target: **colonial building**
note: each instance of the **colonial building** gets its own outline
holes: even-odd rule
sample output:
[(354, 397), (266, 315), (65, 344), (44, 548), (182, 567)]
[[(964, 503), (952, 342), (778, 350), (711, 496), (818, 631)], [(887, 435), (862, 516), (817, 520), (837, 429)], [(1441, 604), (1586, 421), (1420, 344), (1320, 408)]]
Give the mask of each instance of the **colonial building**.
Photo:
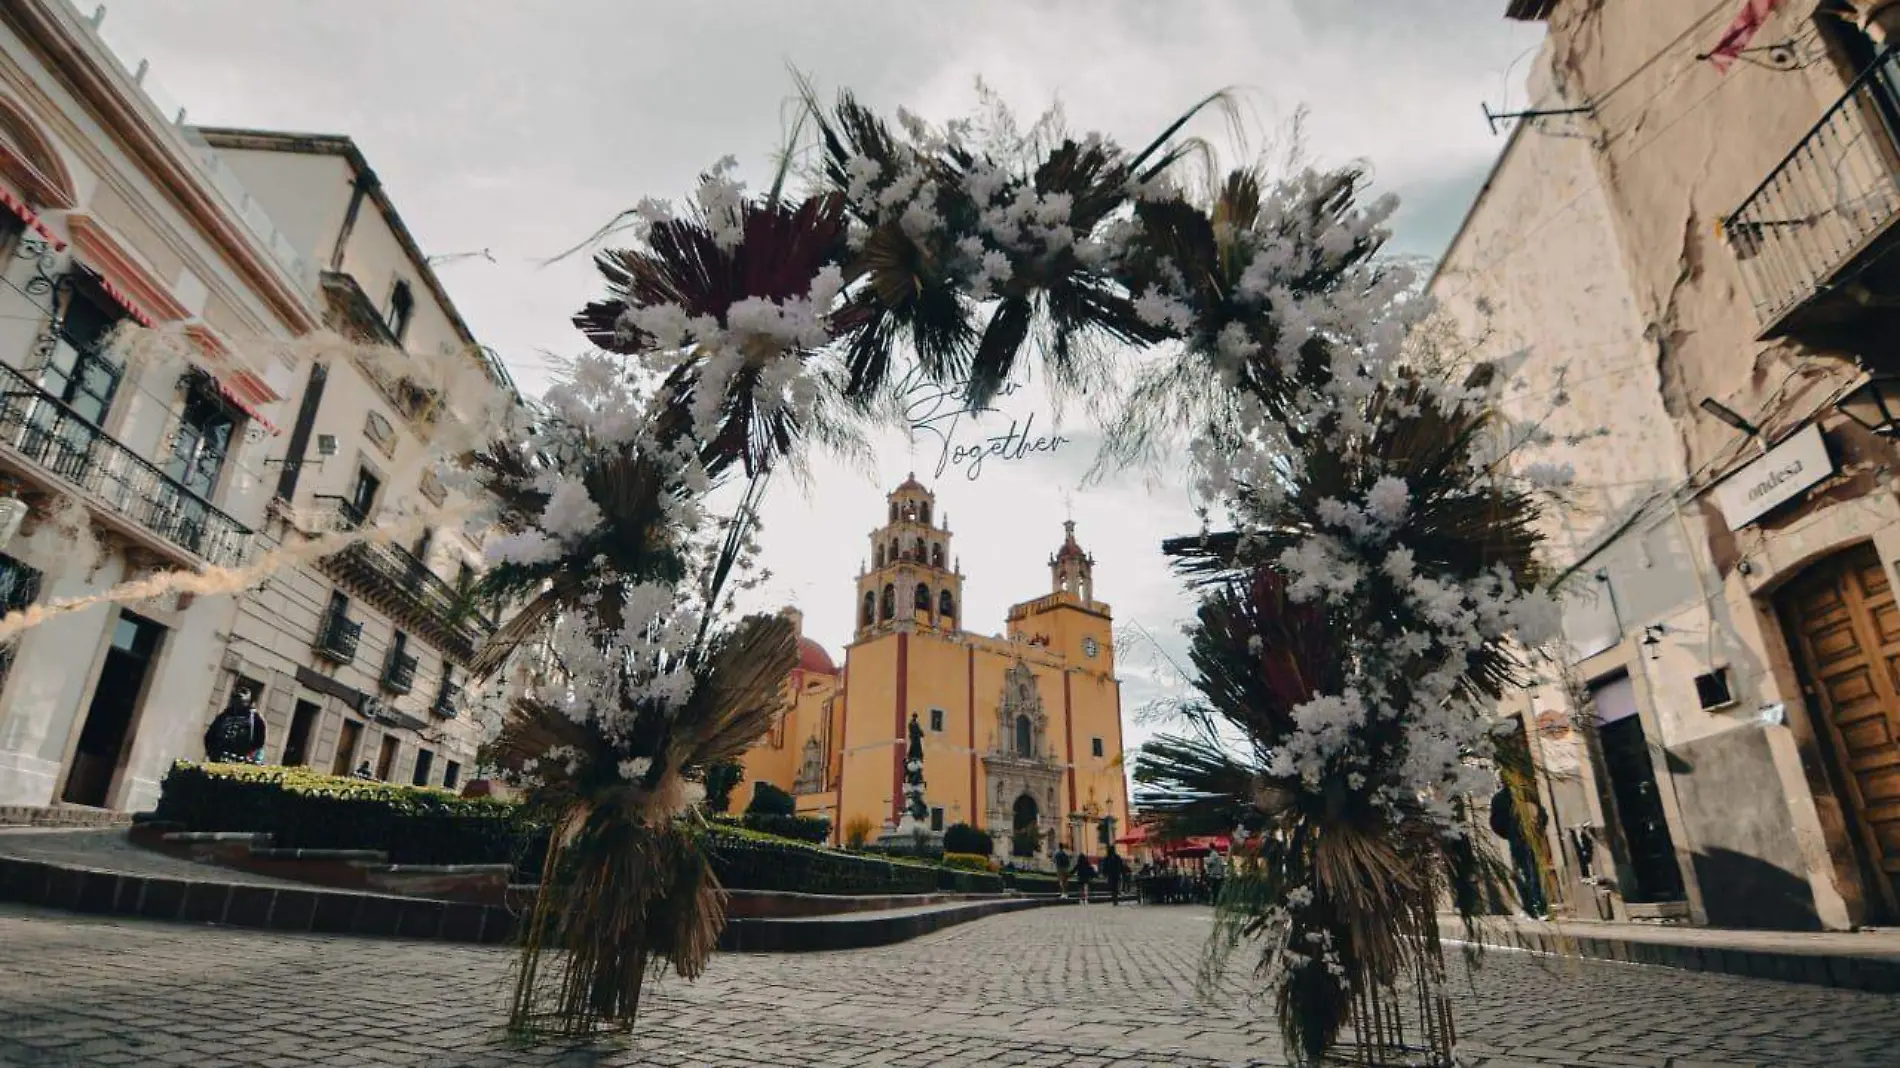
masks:
[(1900, 4), (1835, 0), (1713, 6), (1630, 1), (1510, 0), (1507, 16), (1549, 23), (1526, 111), (1430, 287), (1499, 371), (1504, 407), (1534, 433), (1522, 460), (1574, 468), (1576, 481), (1545, 527), (1566, 592), (1566, 645), (1544, 684), (1504, 710), (1522, 719), (1549, 823), (1561, 905), (1577, 915), (1651, 917), (1738, 926), (1841, 928), (1900, 916), (1900, 635), (1892, 586), (1900, 559), (1900, 466), (1890, 437), (1900, 405), (1882, 410), (1900, 361), (1900, 53), (1891, 49)]
[[(80, 600), (0, 648), (0, 806), (62, 803), (127, 810), (149, 808), (172, 760), (202, 758), (204, 726), (238, 686), (251, 690), (270, 727), (265, 759), (344, 773), (363, 763), (387, 781), (454, 786), (474, 761), (478, 729), (460, 710), (458, 670), (493, 623), (468, 594), (480, 562), (480, 531), (464, 530), (471, 508), (431, 474), (434, 459), (463, 449), (514, 391), (498, 361), (479, 347), (358, 150), (347, 138), (189, 127), (143, 62), (100, 37), (103, 8), (86, 17), (64, 0), (27, 0), (0, 6), (0, 454), (0, 612)], [(187, 592), (100, 596), (130, 581), (179, 570), (211, 576)], [(154, 329), (164, 344), (112, 346), (108, 335), (123, 320)], [(380, 533), (325, 554), (310, 539), (373, 526)], [(280, 565), (247, 589), (239, 569), (268, 555)]]
[(342, 531), (393, 529), (397, 536), (368, 538), (315, 560), (295, 559), (241, 599), (214, 706), (235, 686), (253, 690), (272, 728), (267, 759), (346, 775), (365, 764), (378, 780), (454, 788), (473, 767), (481, 729), (460, 707), (468, 657), (493, 626), (493, 607), (476, 603), (471, 590), (481, 567), (481, 530), (465, 523), (469, 503), (435, 477), (444, 441), (470, 441), (513, 387), (500, 363), (478, 344), (358, 147), (347, 137), (199, 127), (198, 134), (260, 195), (296, 251), (319, 263), (323, 324), (353, 345), (313, 354), (283, 446), (270, 460), (276, 475), (267, 532), (274, 541), (292, 546)]
[(855, 581), (856, 629), (841, 667), (813, 640), (800, 637), (800, 662), (787, 683), (788, 704), (769, 735), (745, 756), (746, 781), (768, 781), (796, 794), (799, 811), (829, 818), (840, 841), (854, 822), (876, 829), (898, 822), (902, 801), (903, 760), (908, 724), (913, 715), (925, 730), (924, 775), (932, 829), (963, 822), (991, 832), (1000, 856), (1047, 857), (1057, 844), (1099, 853), (1105, 831), (1129, 825), (1118, 684), (1114, 671), (1110, 608), (1094, 598), (1093, 559), (1077, 544), (1072, 522), (1051, 561), (1051, 592), (1011, 607), (1004, 636), (986, 637), (963, 629), (963, 574), (953, 553), (948, 519), (935, 511), (935, 495), (912, 478), (889, 495), (886, 522), (870, 533), (869, 562)]
[[(123, 809), (149, 808), (173, 758), (202, 755), (201, 739), (234, 602), (208, 582), (195, 594), (158, 590), (134, 603), (95, 597), (120, 584), (164, 572), (218, 573), (252, 559), (271, 493), (265, 460), (280, 451), (303, 369), (288, 349), (238, 344), (235, 339), (287, 339), (316, 327), (315, 268), (284, 241), (272, 219), (161, 98), (145, 65), (108, 47), (90, 19), (62, 0), (20, 0), (0, 7), (0, 422), (0, 513), (26, 517), (0, 554), (0, 610), (78, 600), (84, 605), (24, 631), (0, 656), (0, 805), (72, 804)], [(103, 342), (118, 323), (128, 320), (183, 340), (184, 358), (134, 359)], [(54, 522), (70, 499), (79, 505), (76, 521)]]

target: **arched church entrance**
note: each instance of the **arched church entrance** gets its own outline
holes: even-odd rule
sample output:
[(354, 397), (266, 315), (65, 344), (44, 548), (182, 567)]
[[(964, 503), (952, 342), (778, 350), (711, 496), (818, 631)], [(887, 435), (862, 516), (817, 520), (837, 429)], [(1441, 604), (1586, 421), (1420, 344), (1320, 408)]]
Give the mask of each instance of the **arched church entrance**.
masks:
[(1869, 910), (1884, 909), (1887, 917), (1900, 916), (1900, 680), (1900, 611), (1880, 559), (1871, 543), (1863, 543), (1826, 557), (1795, 577), (1776, 595), (1776, 606), (1796, 662), (1810, 722), (1827, 759), (1829, 778), (1847, 818)]
[(1013, 809), (1011, 851), (1014, 856), (1027, 857), (1036, 855), (1040, 844), (1039, 807), (1033, 796), (1026, 792), (1016, 798)]

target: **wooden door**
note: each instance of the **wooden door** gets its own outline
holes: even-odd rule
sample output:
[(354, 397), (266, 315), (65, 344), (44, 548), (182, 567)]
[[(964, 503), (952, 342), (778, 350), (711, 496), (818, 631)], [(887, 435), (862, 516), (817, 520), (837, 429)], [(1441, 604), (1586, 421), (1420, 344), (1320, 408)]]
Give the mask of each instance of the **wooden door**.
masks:
[(1879, 881), (1868, 896), (1883, 899), (1891, 912), (1900, 905), (1900, 767), (1900, 613), (1882, 564), (1871, 545), (1863, 545), (1826, 560), (1795, 580), (1780, 598), (1792, 645), (1797, 646), (1805, 687), (1822, 712), (1816, 729), (1831, 746), (1845, 803)]

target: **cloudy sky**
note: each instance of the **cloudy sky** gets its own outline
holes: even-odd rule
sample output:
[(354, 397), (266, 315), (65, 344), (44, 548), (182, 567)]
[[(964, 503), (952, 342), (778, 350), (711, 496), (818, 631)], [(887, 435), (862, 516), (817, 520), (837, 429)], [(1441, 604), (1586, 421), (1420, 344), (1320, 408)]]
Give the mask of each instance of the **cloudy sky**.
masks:
[[(881, 110), (903, 106), (936, 121), (968, 112), (978, 76), (1028, 116), (1060, 99), (1071, 125), (1139, 145), (1209, 91), (1235, 89), (1254, 150), (1305, 107), (1308, 154), (1319, 163), (1368, 162), (1379, 185), (1401, 195), (1396, 249), (1434, 257), (1443, 249), (1503, 143), (1488, 132), (1479, 104), (1522, 104), (1521, 81), (1542, 28), (1504, 21), (1502, 0), (1184, 0), (1118, 3), (570, 0), (559, 5), (491, 0), (358, 0), (261, 4), (251, 0), (112, 0), (103, 29), (151, 60), (151, 76), (197, 123), (348, 134), (359, 144), (427, 254), (455, 257), (437, 269), (476, 334), (502, 353), (527, 391), (539, 394), (554, 359), (583, 349), (567, 317), (597, 290), (585, 258), (543, 263), (646, 195), (677, 199), (708, 164), (729, 153), (760, 184), (784, 135), (796, 67), (826, 92), (845, 86)], [(1033, 418), (1035, 430), (1071, 439), (1054, 451), (986, 465), (974, 481), (954, 467), (938, 475), (939, 442), (895, 432), (879, 437), (873, 470), (819, 460), (811, 487), (779, 482), (766, 514), (767, 601), (798, 604), (812, 633), (839, 655), (851, 632), (853, 581), (887, 491), (910, 470), (937, 486), (966, 578), (966, 626), (999, 633), (1008, 604), (1048, 592), (1047, 562), (1069, 514), (1097, 563), (1096, 589), (1126, 633), (1121, 665), (1128, 716), (1164, 689), (1190, 604), (1158, 556), (1159, 538), (1197, 529), (1182, 481), (1120, 477), (1083, 489), (1094, 434), (1073, 409), (1060, 424), (1033, 383), (980, 423), (962, 422), (955, 437), (966, 445)], [(1196, 130), (1235, 152), (1226, 125), (1213, 119)]]

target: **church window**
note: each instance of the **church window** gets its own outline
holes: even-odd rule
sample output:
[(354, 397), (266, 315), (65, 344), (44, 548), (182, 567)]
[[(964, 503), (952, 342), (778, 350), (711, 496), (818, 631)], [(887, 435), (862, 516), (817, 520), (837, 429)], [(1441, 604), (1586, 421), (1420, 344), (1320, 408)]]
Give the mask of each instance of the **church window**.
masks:
[(894, 539), (890, 542), (889, 553), (889, 562), (894, 565), (901, 559), (901, 555), (898, 541)]
[(881, 610), (881, 618), (887, 621), (893, 618), (895, 614), (895, 593), (893, 584), (887, 584), (883, 587)]
[(939, 543), (932, 544), (931, 555), (931, 562), (933, 567), (940, 568), (944, 567), (944, 559), (943, 546)]
[(930, 591), (927, 585), (920, 583), (915, 587), (914, 607), (918, 610), (928, 612), (931, 608), (931, 600)]
[(927, 502), (920, 505), (919, 514), (919, 519), (923, 524), (927, 525), (931, 522), (929, 505)]
[(1032, 723), (1027, 715), (1019, 715), (1016, 721), (1015, 728), (1017, 755), (1022, 756), (1033, 756)]
[(899, 506), (894, 500), (890, 505), (890, 521), (894, 523), (898, 521), (899, 517)]
[(932, 708), (930, 711), (930, 731), (942, 733), (945, 728), (945, 710), (941, 708)]
[(864, 594), (860, 625), (867, 627), (872, 625), (875, 620), (875, 594), (867, 590)]
[(875, 568), (882, 569), (885, 565), (885, 550), (883, 544), (879, 543), (875, 548)]
[(946, 618), (954, 618), (956, 614), (956, 608), (953, 596), (947, 588), (940, 593), (938, 611), (940, 615)]
[(1104, 757), (1104, 740), (1100, 736), (1092, 738), (1092, 756), (1099, 758)]

